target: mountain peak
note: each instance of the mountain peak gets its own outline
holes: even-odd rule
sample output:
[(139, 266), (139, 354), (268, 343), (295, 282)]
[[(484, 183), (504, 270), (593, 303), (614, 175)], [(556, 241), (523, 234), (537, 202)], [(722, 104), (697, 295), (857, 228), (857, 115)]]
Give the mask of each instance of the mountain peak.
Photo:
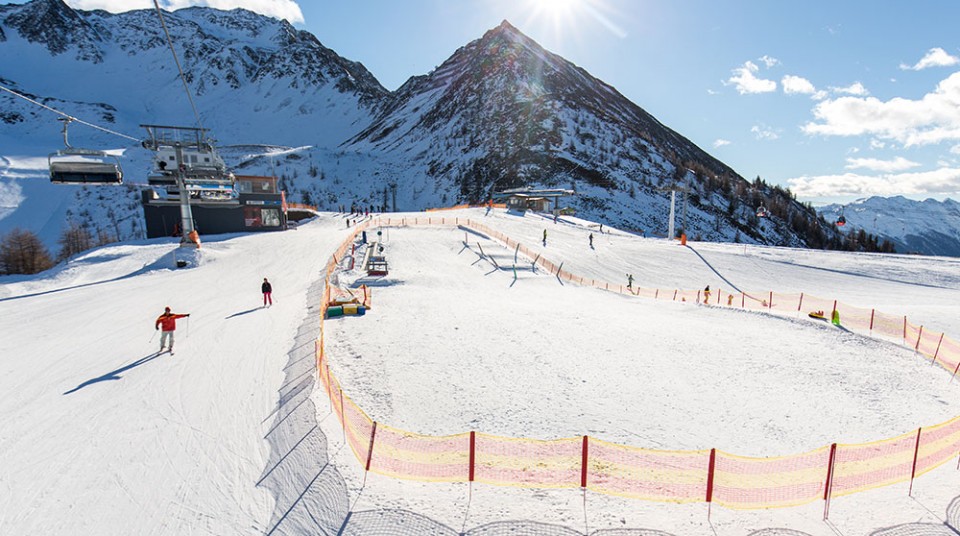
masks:
[(62, 0), (34, 0), (11, 12), (2, 22), (18, 31), (23, 38), (30, 42), (45, 44), (50, 52), (56, 55), (67, 51), (73, 44), (79, 49), (78, 58), (100, 63), (102, 55), (93, 41), (97, 40), (97, 34), (83, 18)]

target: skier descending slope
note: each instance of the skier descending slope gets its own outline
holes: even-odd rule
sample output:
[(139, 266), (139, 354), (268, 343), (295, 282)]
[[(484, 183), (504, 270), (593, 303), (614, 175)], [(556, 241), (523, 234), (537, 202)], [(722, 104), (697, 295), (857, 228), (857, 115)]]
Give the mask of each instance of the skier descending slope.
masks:
[(159, 352), (163, 352), (165, 347), (165, 343), (169, 340), (168, 348), (170, 353), (173, 354), (174, 334), (176, 327), (176, 320), (180, 318), (189, 317), (190, 314), (173, 314), (170, 307), (165, 307), (165, 311), (156, 320), (155, 325), (155, 329), (160, 330), (162, 326), (162, 332), (160, 342), (160, 348)]
[(272, 306), (272, 286), (266, 277), (264, 278), (261, 287), (261, 291), (263, 295), (263, 307)]

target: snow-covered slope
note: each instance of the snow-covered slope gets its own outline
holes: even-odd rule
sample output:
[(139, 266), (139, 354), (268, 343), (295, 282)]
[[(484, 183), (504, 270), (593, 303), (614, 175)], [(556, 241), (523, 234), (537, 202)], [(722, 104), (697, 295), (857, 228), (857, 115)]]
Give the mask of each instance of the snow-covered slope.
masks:
[[(39, 276), (0, 277), (0, 453), (0, 534), (265, 534), (330, 534), (491, 533), (561, 534), (630, 529), (686, 534), (711, 533), (703, 505), (654, 504), (571, 490), (534, 490), (403, 482), (370, 473), (365, 479), (320, 391), (309, 396), (313, 340), (296, 332), (301, 320), (317, 326), (306, 292), (348, 230), (341, 215), (327, 214), (293, 232), (209, 237), (197, 268), (173, 270), (174, 241), (158, 240), (104, 246)], [(497, 434), (547, 438), (585, 433), (649, 448), (722, 447), (741, 454), (789, 454), (826, 441), (863, 441), (914, 429), (954, 414), (960, 400), (949, 375), (902, 348), (799, 319), (646, 300), (561, 283), (549, 274), (500, 269), (480, 258), (478, 244), (504, 267), (512, 263), (514, 250), (463, 230), (386, 229), (382, 237), (392, 273), (373, 288), (373, 307), (366, 315), (327, 322), (328, 357), (349, 394), (385, 423), (428, 433), (462, 432), (466, 426)], [(858, 254), (694, 242), (687, 248), (580, 220), (470, 210), (441, 215), (472, 218), (528, 244), (575, 273), (616, 281), (631, 272), (644, 287), (773, 289), (805, 292), (891, 312), (954, 336), (960, 333), (960, 271), (954, 258)], [(914, 523), (911, 535), (935, 525), (944, 531), (942, 512), (960, 490), (960, 475), (950, 464), (918, 479), (911, 500), (901, 485), (833, 499), (830, 520), (846, 534), (864, 534), (900, 523)], [(744, 536), (768, 527), (774, 534), (834, 535), (818, 503), (805, 507), (748, 512), (713, 507), (713, 529), (722, 534)], [(179, 323), (175, 355), (154, 356), (153, 320), (166, 305), (192, 316)], [(259, 284), (264, 276), (274, 283), (276, 305), (260, 310)], [(296, 364), (284, 358), (290, 348), (306, 349)], [(344, 285), (359, 275), (345, 270), (336, 277)], [(407, 509), (404, 526), (392, 524)]]
[[(874, 196), (866, 199), (861, 199), (843, 206), (842, 210), (847, 223), (842, 229), (844, 233), (857, 233), (862, 230), (892, 243), (898, 252), (934, 255), (960, 256), (960, 204), (950, 198), (940, 201), (929, 199), (918, 201), (899, 196), (888, 198)], [(817, 209), (829, 221), (836, 221), (841, 212), (841, 205), (834, 204)]]

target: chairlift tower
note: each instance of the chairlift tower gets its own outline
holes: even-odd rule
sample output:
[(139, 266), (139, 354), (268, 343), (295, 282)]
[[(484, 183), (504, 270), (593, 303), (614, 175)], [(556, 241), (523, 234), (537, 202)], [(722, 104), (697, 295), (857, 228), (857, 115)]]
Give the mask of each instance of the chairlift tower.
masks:
[(680, 192), (684, 193), (683, 222), (684, 230), (686, 230), (686, 205), (687, 199), (686, 194), (691, 190), (685, 186), (683, 186), (675, 183), (670, 186), (658, 188), (657, 191), (665, 192), (668, 191), (671, 193), (670, 202), (670, 207), (668, 227), (668, 239), (675, 239), (675, 215), (676, 193)]
[(181, 217), (181, 247), (199, 247), (198, 241), (191, 240), (191, 236), (196, 236), (196, 230), (190, 202), (191, 191), (232, 189), (234, 184), (234, 176), (228, 172), (222, 159), (216, 152), (206, 130), (201, 128), (152, 125), (140, 125), (148, 132), (148, 138), (142, 143), (143, 147), (156, 153), (155, 163), (157, 172), (163, 177), (169, 177), (178, 191)]

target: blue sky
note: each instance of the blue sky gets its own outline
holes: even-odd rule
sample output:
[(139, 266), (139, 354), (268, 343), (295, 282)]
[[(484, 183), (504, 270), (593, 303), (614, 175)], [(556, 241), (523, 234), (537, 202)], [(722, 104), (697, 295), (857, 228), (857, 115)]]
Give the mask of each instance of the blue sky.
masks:
[[(960, 19), (960, 2), (923, 0), (913, 2), (728, 0), (357, 0), (345, 1), (271, 0), (165, 0), (159, 3), (169, 10), (196, 4), (227, 9), (238, 6), (286, 19), (316, 35), (322, 43), (348, 59), (363, 63), (388, 89), (395, 89), (411, 76), (426, 74), (458, 49), (505, 19), (546, 48), (579, 65), (745, 176), (791, 187), (800, 199), (817, 203), (878, 195), (920, 198), (960, 197), (960, 37), (955, 26)], [(152, 6), (152, 0), (66, 0), (73, 8), (118, 11)]]

